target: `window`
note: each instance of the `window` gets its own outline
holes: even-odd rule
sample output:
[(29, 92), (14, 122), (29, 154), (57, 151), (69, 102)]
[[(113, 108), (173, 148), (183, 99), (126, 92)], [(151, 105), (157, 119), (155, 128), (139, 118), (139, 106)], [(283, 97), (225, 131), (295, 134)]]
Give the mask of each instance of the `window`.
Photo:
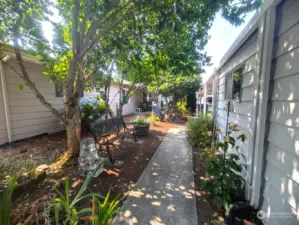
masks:
[(55, 96), (58, 97), (63, 97), (63, 86), (58, 84), (55, 84)]
[(130, 98), (128, 98), (130, 97), (126, 95), (128, 95), (128, 90), (122, 89), (121, 95), (121, 99), (124, 104), (129, 103)]
[(234, 100), (241, 100), (241, 95), (242, 79), (243, 67), (241, 67), (241, 68), (226, 76), (225, 87), (226, 88), (225, 93), (225, 99)]

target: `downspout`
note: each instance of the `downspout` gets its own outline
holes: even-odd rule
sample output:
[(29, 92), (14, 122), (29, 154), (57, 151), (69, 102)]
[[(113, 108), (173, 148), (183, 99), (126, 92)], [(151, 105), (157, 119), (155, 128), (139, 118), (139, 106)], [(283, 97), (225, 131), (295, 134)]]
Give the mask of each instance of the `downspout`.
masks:
[(10, 57), (9, 56), (5, 56), (0, 62), (0, 75), (2, 88), (3, 100), (4, 104), (4, 108), (6, 123), (7, 128), (8, 140), (9, 143), (12, 142), (12, 134), (11, 129), (9, 108), (8, 104), (7, 91), (5, 77), (3, 66), (2, 60), (3, 62), (7, 62), (8, 61)]

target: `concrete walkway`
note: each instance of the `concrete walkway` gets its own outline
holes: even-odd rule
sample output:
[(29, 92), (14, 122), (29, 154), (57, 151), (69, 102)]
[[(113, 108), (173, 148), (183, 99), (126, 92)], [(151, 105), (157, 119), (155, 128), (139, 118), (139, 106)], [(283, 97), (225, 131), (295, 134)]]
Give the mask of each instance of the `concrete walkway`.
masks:
[(124, 212), (116, 217), (113, 222), (113, 225), (132, 225), (136, 224), (143, 225), (197, 225), (197, 221), (196, 204), (194, 194), (194, 186), (192, 152), (191, 147), (188, 145), (184, 129), (177, 128), (170, 129), (167, 135), (159, 147), (141, 176), (133, 190), (125, 201), (123, 207)]

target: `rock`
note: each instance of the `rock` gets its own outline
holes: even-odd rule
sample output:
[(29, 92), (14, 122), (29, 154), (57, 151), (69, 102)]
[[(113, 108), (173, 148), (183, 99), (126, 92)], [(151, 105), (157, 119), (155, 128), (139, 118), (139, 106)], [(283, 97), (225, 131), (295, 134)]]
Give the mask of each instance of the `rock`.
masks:
[(47, 164), (41, 164), (43, 165), (38, 165), (40, 166), (36, 167), (36, 171), (40, 173), (41, 173), (47, 170), (49, 167)]
[[(105, 160), (104, 158), (99, 157), (94, 139), (92, 138), (87, 138), (80, 142), (80, 153), (78, 161), (79, 163), (79, 169), (81, 174), (85, 176), (86, 175), (90, 172), (91, 172), (100, 167), (102, 167)], [(101, 173), (103, 172), (103, 168), (101, 168), (98, 172), (98, 173), (94, 175), (96, 177)]]

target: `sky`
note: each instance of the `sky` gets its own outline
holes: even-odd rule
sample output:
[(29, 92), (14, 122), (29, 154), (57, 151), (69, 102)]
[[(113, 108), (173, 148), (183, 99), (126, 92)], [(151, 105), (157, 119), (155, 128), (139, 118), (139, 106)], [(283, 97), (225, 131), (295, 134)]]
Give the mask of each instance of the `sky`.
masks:
[(217, 15), (213, 24), (209, 32), (210, 38), (206, 47), (206, 51), (208, 55), (212, 57), (211, 62), (213, 65), (205, 68), (206, 73), (202, 75), (203, 81), (207, 80), (209, 76), (213, 73), (215, 67), (217, 67), (221, 59), (239, 35), (255, 13), (251, 12), (252, 13), (247, 14), (245, 18), (245, 22), (241, 25), (237, 27), (232, 25), (226, 20), (222, 18), (220, 14)]

